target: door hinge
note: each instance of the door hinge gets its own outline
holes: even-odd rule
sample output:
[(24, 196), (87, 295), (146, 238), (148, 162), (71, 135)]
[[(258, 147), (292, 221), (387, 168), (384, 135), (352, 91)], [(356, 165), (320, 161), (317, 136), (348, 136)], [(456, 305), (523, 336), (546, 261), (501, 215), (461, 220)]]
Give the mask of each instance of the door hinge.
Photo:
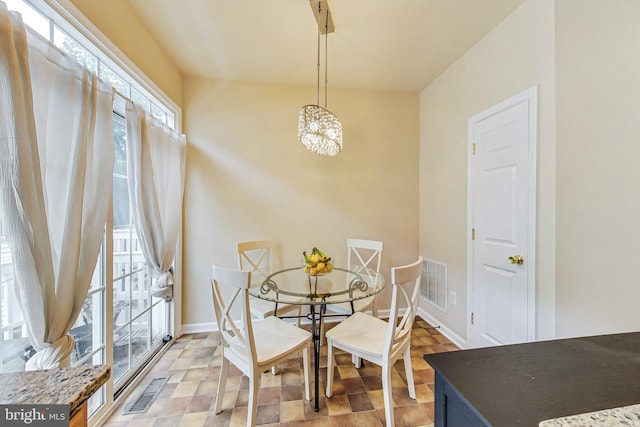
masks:
[(476, 143), (473, 143), (472, 146), (472, 154), (475, 155), (476, 155)]
[(473, 311), (471, 314), (471, 323), (472, 325), (475, 324), (475, 317)]
[(475, 228), (472, 228), (471, 233), (472, 240), (475, 240), (475, 235), (476, 231)]

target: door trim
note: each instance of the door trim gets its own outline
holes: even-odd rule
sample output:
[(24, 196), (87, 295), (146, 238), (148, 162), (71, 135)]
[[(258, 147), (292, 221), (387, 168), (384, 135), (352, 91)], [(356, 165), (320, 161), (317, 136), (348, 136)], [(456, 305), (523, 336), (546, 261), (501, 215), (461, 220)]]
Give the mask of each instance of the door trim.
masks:
[(529, 201), (528, 246), (528, 262), (530, 266), (527, 270), (527, 341), (534, 341), (536, 337), (536, 285), (535, 280), (536, 260), (535, 251), (536, 247), (537, 199), (537, 151), (538, 105), (537, 101), (539, 87), (536, 85), (505, 100), (473, 116), (468, 119), (467, 174), (467, 294), (467, 311), (466, 318), (467, 332), (466, 336), (467, 344), (471, 346), (471, 315), (473, 307), (473, 299), (474, 279), (473, 268), (474, 253), (472, 233), (474, 214), (474, 174), (473, 151), (473, 129), (475, 124), (498, 113), (524, 101), (529, 101), (529, 126), (528, 137), (530, 142), (528, 155), (529, 161)]

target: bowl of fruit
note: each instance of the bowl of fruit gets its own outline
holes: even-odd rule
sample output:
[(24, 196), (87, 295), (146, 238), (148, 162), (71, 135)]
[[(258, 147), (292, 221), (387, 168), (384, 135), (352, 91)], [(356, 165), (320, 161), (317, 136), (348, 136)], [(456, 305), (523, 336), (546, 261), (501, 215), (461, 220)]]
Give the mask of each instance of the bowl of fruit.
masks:
[(320, 276), (329, 273), (333, 270), (333, 264), (331, 258), (327, 256), (321, 251), (316, 247), (314, 247), (309, 255), (306, 251), (303, 251), (303, 268), (304, 272), (311, 276)]

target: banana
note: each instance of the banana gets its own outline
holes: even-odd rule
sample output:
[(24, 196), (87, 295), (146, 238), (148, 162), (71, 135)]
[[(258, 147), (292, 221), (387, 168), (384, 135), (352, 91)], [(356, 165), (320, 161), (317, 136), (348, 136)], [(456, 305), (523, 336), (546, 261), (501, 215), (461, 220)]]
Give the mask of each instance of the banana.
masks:
[(322, 258), (326, 258), (326, 255), (316, 247), (313, 247), (312, 252), (312, 253), (316, 253)]

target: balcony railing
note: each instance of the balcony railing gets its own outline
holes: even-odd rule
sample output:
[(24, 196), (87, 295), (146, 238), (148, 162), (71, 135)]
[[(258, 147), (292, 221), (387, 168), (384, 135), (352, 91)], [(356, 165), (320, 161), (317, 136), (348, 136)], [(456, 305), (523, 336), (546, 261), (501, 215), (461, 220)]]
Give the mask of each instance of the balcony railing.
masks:
[[(137, 317), (152, 304), (150, 292), (151, 279), (134, 230), (128, 227), (114, 229), (113, 236), (113, 316), (114, 346), (131, 345), (140, 340), (146, 341), (145, 333), (150, 327), (145, 316)], [(27, 337), (26, 325), (13, 291), (13, 269), (11, 253), (4, 237), (0, 234), (0, 371), (19, 371), (24, 369), (24, 363), (34, 352)], [(97, 319), (93, 316), (92, 309), (95, 300), (91, 291), (71, 332), (76, 340), (76, 349), (73, 359), (81, 362), (98, 344), (94, 339), (92, 326)]]

